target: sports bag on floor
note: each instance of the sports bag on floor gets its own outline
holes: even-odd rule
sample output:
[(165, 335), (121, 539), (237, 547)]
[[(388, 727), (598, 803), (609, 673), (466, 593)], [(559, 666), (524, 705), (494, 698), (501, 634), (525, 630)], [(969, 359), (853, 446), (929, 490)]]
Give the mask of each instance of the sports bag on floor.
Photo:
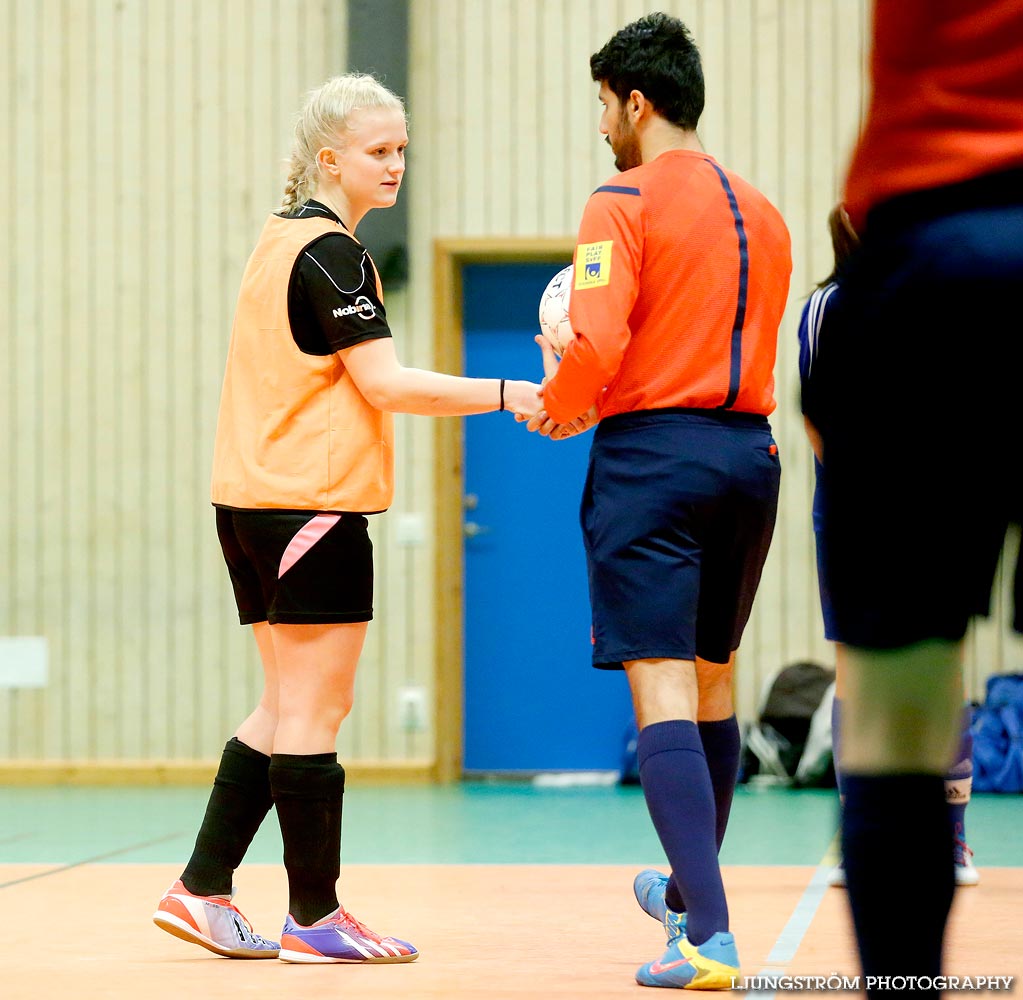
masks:
[(767, 776), (776, 781), (798, 787), (835, 787), (831, 744), (831, 707), (834, 695), (835, 671), (812, 662), (797, 662), (789, 665), (776, 672), (765, 684), (757, 717), (744, 731), (739, 782), (746, 782), (755, 776)]
[(973, 791), (1016, 793), (1023, 792), (1023, 674), (991, 675), (987, 680), (985, 702), (976, 709), (971, 729), (973, 740)]

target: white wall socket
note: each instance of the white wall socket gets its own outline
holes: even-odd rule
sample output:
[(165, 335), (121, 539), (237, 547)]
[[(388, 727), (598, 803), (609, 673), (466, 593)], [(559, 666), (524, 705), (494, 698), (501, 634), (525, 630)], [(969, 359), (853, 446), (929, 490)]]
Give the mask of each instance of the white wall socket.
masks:
[(425, 689), (421, 686), (406, 686), (398, 689), (398, 716), (400, 728), (406, 732), (421, 732), (427, 730), (427, 710)]
[(411, 512), (398, 514), (395, 521), (395, 540), (398, 545), (406, 547), (418, 547), (424, 545), (426, 541), (426, 519), (422, 513)]
[(0, 638), (0, 688), (41, 688), (46, 686), (48, 681), (48, 640), (43, 636), (11, 636)]

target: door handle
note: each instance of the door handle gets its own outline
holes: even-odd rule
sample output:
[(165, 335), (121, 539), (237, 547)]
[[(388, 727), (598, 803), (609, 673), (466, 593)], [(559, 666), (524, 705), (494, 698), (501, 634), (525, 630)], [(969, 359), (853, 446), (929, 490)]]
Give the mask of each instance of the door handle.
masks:
[(488, 526), (481, 525), (473, 521), (465, 521), (463, 527), (463, 532), (465, 537), (471, 539), (490, 532), (491, 528)]

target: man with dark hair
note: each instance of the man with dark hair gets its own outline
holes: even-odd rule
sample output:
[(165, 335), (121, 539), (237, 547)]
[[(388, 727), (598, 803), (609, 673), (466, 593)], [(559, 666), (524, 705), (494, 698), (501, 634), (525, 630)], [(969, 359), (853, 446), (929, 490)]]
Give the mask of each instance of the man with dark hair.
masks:
[(595, 83), (605, 81), (620, 102), (626, 103), (633, 88), (640, 88), (666, 121), (686, 131), (695, 131), (705, 105), (704, 80), (699, 52), (689, 31), (683, 23), (662, 13), (654, 13), (628, 25), (611, 38), (590, 60), (591, 75)]
[(780, 216), (761, 193), (706, 154), (695, 131), (704, 100), (699, 53), (684, 23), (656, 13), (624, 27), (590, 61), (603, 109), (600, 125), (622, 174), (595, 190), (585, 209), (576, 248), (569, 320), (577, 338), (566, 347), (561, 365), (541, 337), (547, 381), (543, 409), (528, 427), (559, 439), (599, 417), (580, 511), (589, 571), (595, 667), (626, 670), (639, 725), (638, 758), (644, 796), (673, 873), (640, 872), (634, 886), (641, 908), (663, 922), (669, 943), (663, 956), (637, 970), (643, 985), (703, 989), (730, 988), (739, 964), (717, 858), (737, 778), (740, 740), (732, 702), (733, 658), (749, 616), (775, 523), (781, 464), (767, 418), (774, 408), (773, 367), (791, 268), (789, 235)]

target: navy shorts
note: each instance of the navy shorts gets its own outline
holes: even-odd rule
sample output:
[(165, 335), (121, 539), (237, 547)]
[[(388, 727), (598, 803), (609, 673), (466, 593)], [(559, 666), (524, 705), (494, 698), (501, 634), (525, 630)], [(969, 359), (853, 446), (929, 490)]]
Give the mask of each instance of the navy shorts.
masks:
[(588, 566), (593, 636), (593, 664), (600, 668), (620, 669), (626, 660), (659, 658), (726, 662), (738, 645), (749, 617), (775, 526), (781, 463), (766, 417), (722, 411), (652, 410), (616, 415), (600, 422), (595, 433), (581, 508), (581, 519)]
[(276, 511), (244, 511), (216, 508), (217, 531), (232, 583), (241, 623), (306, 624), (367, 622), (373, 618), (373, 560), (367, 518), (361, 514)]
[[(988, 613), (992, 583), (1008, 526), (1023, 515), (1020, 463), (1023, 417), (1019, 385), (1023, 367), (1023, 340), (1019, 311), (1023, 282), (1023, 172), (1019, 171), (890, 201), (870, 214), (861, 251), (852, 260), (844, 281), (843, 299), (817, 357), (813, 395), (803, 407), (823, 434), (825, 585), (833, 601), (836, 633), (847, 643), (864, 648), (896, 648), (928, 639), (960, 640), (972, 616)], [(1017, 562), (1014, 627), (1023, 632), (1023, 579)]]
[(829, 641), (839, 641), (833, 606), (830, 591), (828, 587), (825, 567), (826, 563), (826, 544), (823, 534), (823, 529), (815, 529), (814, 534), (815, 538), (816, 558), (820, 603), (824, 629), (824, 638)]
[(820, 602), (825, 638), (830, 641), (839, 641), (834, 618), (834, 610), (830, 592), (827, 585), (825, 566), (827, 561), (826, 546), (823, 530), (823, 488), (821, 484), (821, 465), (814, 457), (815, 479), (815, 488), (812, 509), (812, 520), (815, 544), (817, 572)]

